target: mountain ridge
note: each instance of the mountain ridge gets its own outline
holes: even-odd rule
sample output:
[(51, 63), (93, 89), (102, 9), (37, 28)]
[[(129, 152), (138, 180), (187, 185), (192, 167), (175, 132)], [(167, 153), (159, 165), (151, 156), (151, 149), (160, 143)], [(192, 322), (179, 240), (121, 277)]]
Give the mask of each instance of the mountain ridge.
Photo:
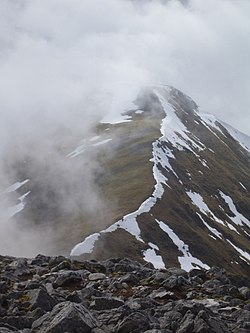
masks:
[[(14, 218), (33, 222), (32, 227), (41, 232), (49, 226), (50, 245), (45, 249), (48, 254), (58, 254), (79, 256), (84, 259), (94, 259), (105, 260), (111, 256), (128, 257), (143, 262), (150, 262), (158, 268), (180, 266), (188, 270), (195, 268), (208, 268), (215, 265), (226, 268), (232, 273), (249, 276), (250, 194), (250, 164), (249, 150), (245, 147), (247, 136), (242, 137), (242, 133), (225, 125), (210, 114), (201, 113), (197, 105), (192, 99), (173, 87), (168, 86), (142, 88), (132, 107), (122, 115), (122, 122), (110, 123), (100, 123), (93, 128), (91, 135), (84, 138), (76, 148), (72, 148), (72, 140), (63, 151), (62, 161), (66, 166), (62, 174), (57, 176), (54, 169), (51, 176), (56, 177), (51, 184), (48, 177), (42, 178), (47, 171), (47, 164), (35, 160), (17, 169), (20, 181), (14, 184), (10, 189), (19, 196), (20, 205), (16, 207)], [(82, 204), (81, 196), (88, 198), (88, 186), (85, 182), (87, 178), (82, 167), (87, 162), (91, 168), (94, 159), (97, 165), (92, 176), (99, 199), (94, 201), (92, 211)], [(69, 181), (62, 189), (76, 208), (74, 212), (59, 209), (61, 188), (53, 188), (53, 184), (57, 182), (64, 186), (62, 177), (75, 165), (69, 175)], [(75, 202), (75, 191), (79, 192)]]
[[(157, 97), (161, 105), (165, 110), (166, 116), (162, 122), (161, 131), (164, 139), (158, 139), (157, 143), (153, 143), (153, 159), (155, 159), (153, 169), (154, 179), (161, 179), (156, 181), (155, 190), (149, 199), (143, 202), (137, 211), (128, 215), (105, 230), (101, 232), (101, 236), (108, 237), (106, 233), (114, 232), (118, 229), (124, 229), (137, 239), (137, 242), (143, 242), (140, 236), (142, 232), (139, 226), (143, 224), (149, 224), (144, 220), (151, 219), (149, 212), (151, 209), (154, 210), (154, 205), (150, 200), (160, 201), (164, 191), (162, 185), (169, 190), (172, 181), (175, 177), (183, 188), (183, 180), (179, 179), (176, 173), (174, 164), (176, 159), (173, 152), (178, 155), (181, 151), (185, 155), (192, 153), (193, 157), (201, 164), (203, 169), (209, 169), (206, 160), (202, 155), (204, 150), (206, 150), (206, 154), (212, 162), (211, 156), (214, 152), (211, 143), (220, 141), (220, 151), (224, 150), (224, 146), (230, 147), (225, 141), (229, 140), (231, 146), (229, 152), (233, 146), (238, 145), (223, 126), (214, 116), (200, 113), (198, 113), (198, 107), (191, 99), (172, 87), (167, 88), (156, 88), (155, 96)], [(224, 215), (219, 211), (213, 213), (197, 190), (200, 184), (195, 185), (189, 183), (190, 190), (185, 193), (193, 206), (204, 205), (200, 212), (196, 212), (191, 218), (195, 220), (191, 230), (195, 227), (195, 224), (202, 223), (210, 231), (210, 236), (220, 240), (223, 238), (216, 228), (216, 223), (221, 224), (223, 229), (228, 228), (226, 232), (226, 238), (231, 233), (239, 233), (232, 221), (227, 216), (225, 222), (215, 215), (219, 216)], [(209, 267), (199, 259), (192, 256), (192, 250), (189, 249), (188, 242), (184, 242), (178, 236), (174, 231), (173, 224), (170, 226), (159, 220), (155, 219), (154, 223), (155, 229), (157, 228), (156, 221), (161, 230), (168, 229), (168, 236), (182, 254), (182, 256), (178, 256), (178, 260), (183, 257), (192, 264), (198, 263), (198, 267)], [(242, 229), (244, 229), (242, 238), (244, 243), (243, 250), (239, 247), (233, 244), (232, 238), (227, 240), (231, 247), (241, 255), (241, 259), (248, 261), (249, 257), (247, 252), (248, 248), (247, 238), (245, 240), (245, 233), (249, 238), (249, 206), (246, 206), (246, 212), (248, 219), (242, 217), (243, 221), (243, 225)], [(144, 255), (144, 259), (150, 260), (149, 258), (151, 253), (151, 260), (161, 260), (157, 258), (160, 251), (158, 245), (146, 238), (145, 242), (152, 245), (140, 250)], [(85, 252), (84, 246), (87, 245), (87, 252), (91, 252), (94, 248), (94, 245), (100, 236), (100, 232), (86, 238), (86, 242), (81, 245)], [(238, 152), (239, 148), (234, 154), (240, 158), (242, 166), (236, 166), (240, 169), (246, 161), (247, 168), (249, 168), (249, 156), (247, 152)], [(205, 142), (198, 138), (199, 127), (202, 126), (206, 133)], [(223, 191), (219, 191), (221, 202), (224, 198), (224, 207), (229, 202), (230, 196), (225, 195)], [(176, 208), (171, 208), (171, 215), (166, 215), (165, 219), (169, 220), (178, 210), (176, 203), (172, 203)], [(218, 190), (214, 188), (211, 192), (211, 196), (218, 196)], [(195, 252), (201, 252), (201, 248), (197, 251), (197, 245), (193, 242), (192, 246)], [(70, 253), (73, 255), (77, 253), (78, 244)], [(177, 223), (182, 219), (178, 216), (179, 221), (175, 221), (175, 229), (178, 225), (178, 232), (181, 230)], [(212, 246), (204, 247), (201, 257), (205, 257), (204, 252)], [(184, 166), (188, 165), (188, 161), (189, 157), (185, 156), (185, 161)], [(192, 131), (188, 131), (183, 124), (185, 122)], [(235, 206), (233, 209), (235, 214), (240, 215)], [(187, 174), (183, 178), (187, 183)], [(188, 211), (192, 208), (188, 202)], [(193, 126), (197, 121), (200, 126)], [(143, 222), (136, 222), (138, 217)], [(191, 266), (185, 266), (185, 268), (190, 270)], [(184, 173), (179, 167), (178, 172)], [(198, 236), (195, 242), (199, 243)], [(164, 154), (159, 153), (159, 150), (163, 151)], [(103, 249), (99, 251), (105, 251), (105, 244)], [(183, 204), (187, 203), (186, 197)], [(210, 220), (214, 220), (212, 226)], [(151, 235), (155, 232), (151, 229)], [(168, 178), (169, 184), (165, 183)], [(201, 176), (203, 171), (199, 170)], [(248, 176), (246, 170), (244, 175)], [(171, 247), (163, 249), (166, 251)], [(186, 250), (181, 251), (182, 248), (186, 248)], [(112, 242), (116, 241), (111, 237)], [(159, 95), (159, 90), (163, 95)], [(190, 117), (194, 118), (190, 122)], [(249, 203), (249, 193), (248, 195), (248, 205)], [(165, 200), (169, 200), (170, 195)], [(155, 167), (158, 163), (159, 168)], [(195, 161), (195, 165), (197, 166), (197, 161)], [(231, 208), (233, 207), (231, 199)], [(207, 143), (209, 138), (210, 144)], [(106, 243), (110, 244), (111, 240)], [(213, 201), (209, 197), (209, 201)], [(241, 224), (241, 220), (237, 221)], [(98, 252), (94, 255), (98, 256)], [(162, 192), (159, 196), (159, 191)], [(162, 212), (166, 207), (163, 207)], [(183, 212), (183, 215), (188, 215)], [(113, 252), (116, 249), (112, 248)], [(175, 183), (175, 190), (177, 189)], [(208, 217), (209, 214), (212, 218)], [(211, 258), (209, 261), (212, 262)]]

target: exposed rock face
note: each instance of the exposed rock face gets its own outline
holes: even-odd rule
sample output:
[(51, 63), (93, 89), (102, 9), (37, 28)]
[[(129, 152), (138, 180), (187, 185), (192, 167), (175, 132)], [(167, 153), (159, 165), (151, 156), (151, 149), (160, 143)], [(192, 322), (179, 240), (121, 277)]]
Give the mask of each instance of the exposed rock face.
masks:
[(102, 262), (92, 261), (76, 262), (63, 257), (48, 257), (39, 255), (34, 259), (19, 259), (11, 257), (0, 257), (0, 333), (7, 333), (15, 332), (30, 333), (36, 332), (41, 333), (137, 333), (143, 332), (148, 333), (246, 333), (250, 331), (250, 290), (247, 285), (250, 281), (244, 281), (236, 276), (228, 275), (225, 270), (214, 267), (207, 271), (195, 269), (189, 272), (176, 268), (156, 270), (150, 264), (146, 266), (127, 259), (110, 259)]

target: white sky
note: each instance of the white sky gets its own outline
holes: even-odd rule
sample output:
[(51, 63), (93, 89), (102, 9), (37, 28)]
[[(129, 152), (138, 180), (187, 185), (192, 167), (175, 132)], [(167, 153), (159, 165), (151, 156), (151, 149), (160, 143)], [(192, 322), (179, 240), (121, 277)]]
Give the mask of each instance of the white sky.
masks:
[(9, 134), (20, 130), (26, 132), (31, 136), (36, 135), (42, 124), (53, 127), (65, 124), (74, 128), (85, 122), (85, 126), (94, 119), (109, 112), (120, 112), (129, 100), (134, 98), (139, 87), (143, 85), (168, 84), (177, 87), (192, 97), (206, 112), (210, 112), (244, 132), (250, 135), (250, 63), (250, 0), (191, 0), (186, 8), (176, 1), (160, 1), (98, 0), (0, 0), (0, 95), (1, 137), (9, 138)]

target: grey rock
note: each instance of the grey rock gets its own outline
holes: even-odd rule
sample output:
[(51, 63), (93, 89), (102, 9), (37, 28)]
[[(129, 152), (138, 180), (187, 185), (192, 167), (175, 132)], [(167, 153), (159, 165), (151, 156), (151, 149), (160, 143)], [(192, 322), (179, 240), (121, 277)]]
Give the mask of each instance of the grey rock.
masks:
[(61, 272), (55, 280), (53, 284), (53, 287), (57, 288), (58, 287), (68, 287), (73, 285), (79, 282), (79, 283), (82, 282), (83, 278), (86, 277), (85, 272), (83, 271), (73, 271), (69, 270), (69, 271), (64, 270), (66, 271)]
[(159, 288), (158, 290), (154, 290), (150, 295), (150, 297), (154, 299), (158, 299), (169, 298), (174, 297), (174, 293), (170, 291), (168, 291), (163, 288)]
[(202, 279), (202, 280), (206, 278), (206, 272), (202, 270), (198, 269), (191, 269), (193, 270), (189, 271), (188, 275), (190, 276), (188, 277), (198, 277)]
[(0, 327), (0, 333), (13, 333), (14, 331), (9, 329), (5, 327)]
[(213, 331), (217, 333), (228, 333), (228, 328), (223, 322), (220, 318), (211, 318), (210, 316), (209, 321), (209, 325), (211, 329), (211, 332), (213, 332)]
[(102, 273), (93, 273), (88, 276), (89, 281), (95, 281), (102, 280), (106, 279), (106, 275)]
[(172, 333), (172, 331), (168, 330), (162, 330), (152, 329), (154, 330), (150, 330), (143, 332), (146, 333)]
[(199, 333), (210, 333), (215, 332), (211, 330), (211, 329), (204, 319), (200, 318), (196, 318), (198, 319), (195, 319), (194, 324), (194, 332)]
[(50, 311), (53, 307), (55, 304), (55, 300), (49, 295), (45, 289), (41, 288), (37, 289), (34, 289), (29, 291), (28, 290), (26, 294), (27, 296), (27, 302), (29, 302), (32, 310), (33, 309), (40, 308), (46, 311)]
[(188, 275), (187, 271), (184, 270), (179, 268), (173, 267), (172, 268), (168, 268), (167, 271), (168, 272), (172, 275), (179, 276), (181, 276), (185, 278), (188, 278)]
[(104, 265), (101, 263), (97, 261), (93, 260), (88, 260), (90, 261), (85, 261), (84, 264), (85, 268), (89, 271), (93, 273), (106, 273), (106, 269), (105, 265)]
[(173, 275), (175, 276), (171, 276), (168, 278), (163, 282), (163, 286), (168, 289), (181, 288), (187, 286), (191, 285), (190, 284), (189, 282), (185, 277), (181, 276)]
[(120, 299), (112, 297), (96, 297), (91, 303), (91, 308), (95, 310), (105, 310), (112, 309), (120, 307), (124, 305), (124, 301), (123, 301)]
[(8, 316), (1, 318), (1, 322), (4, 323), (5, 323), (17, 329), (31, 328), (32, 322), (33, 322), (32, 318), (24, 316), (16, 316), (12, 315), (14, 316)]
[(150, 279), (154, 281), (159, 284), (160, 283), (167, 279), (170, 275), (170, 273), (166, 271), (167, 272), (157, 272), (150, 277)]
[(41, 266), (46, 265), (48, 264), (51, 258), (48, 256), (46, 256), (39, 254), (31, 261), (31, 265), (37, 266)]
[(40, 333), (59, 333), (63, 332), (72, 333), (90, 333), (92, 329), (97, 328), (99, 325), (97, 321), (87, 309), (83, 305), (69, 302), (63, 302), (63, 303), (56, 305), (50, 313), (46, 314), (37, 320), (33, 323), (32, 328), (35, 332)]
[(185, 315), (183, 319), (180, 324), (180, 326), (176, 332), (177, 333), (193, 333), (194, 323), (194, 314), (190, 311), (188, 311)]
[(209, 280), (205, 282), (202, 286), (203, 288), (210, 289), (214, 289), (220, 287), (222, 284), (222, 282), (216, 279), (212, 279), (214, 280)]
[(62, 261), (57, 265), (51, 269), (51, 272), (57, 272), (63, 270), (71, 270), (72, 265), (71, 264), (68, 260), (64, 260)]
[(137, 274), (129, 273), (125, 275), (120, 278), (119, 281), (120, 283), (124, 283), (125, 281), (125, 283), (134, 284), (138, 283), (139, 279), (136, 275)]
[(226, 269), (224, 269), (217, 267), (213, 267), (209, 270), (208, 270), (207, 274), (211, 275), (212, 276), (220, 281), (224, 284), (230, 283), (230, 281), (225, 270)]
[(229, 305), (230, 303), (230, 306), (234, 307), (239, 305), (242, 304), (242, 300), (237, 298), (233, 298), (235, 299), (230, 300)]
[(149, 329), (150, 327), (149, 321), (147, 317), (143, 314), (138, 312), (139, 313), (133, 313), (120, 322), (117, 326), (115, 330), (116, 333), (140, 333), (145, 331)]
[(163, 313), (163, 314), (159, 319), (160, 323), (160, 327), (163, 329), (170, 329), (174, 331), (178, 328), (179, 324), (178, 324), (181, 320), (183, 317), (183, 316), (180, 312), (174, 311), (168, 311), (170, 312)]
[(243, 287), (239, 288), (240, 295), (241, 294), (244, 298), (245, 300), (249, 300), (250, 298), (250, 289), (247, 287)]

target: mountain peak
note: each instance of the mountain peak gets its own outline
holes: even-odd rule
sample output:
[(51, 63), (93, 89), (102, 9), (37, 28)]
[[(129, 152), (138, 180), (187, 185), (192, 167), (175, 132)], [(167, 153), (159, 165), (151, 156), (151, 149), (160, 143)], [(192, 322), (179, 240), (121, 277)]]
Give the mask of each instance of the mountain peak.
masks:
[[(141, 109), (149, 110), (149, 104), (154, 106), (150, 111), (162, 118), (160, 129), (161, 134), (152, 144), (152, 171), (154, 178), (154, 188), (150, 196), (140, 203), (137, 209), (124, 216), (106, 229), (88, 236), (84, 241), (73, 248), (71, 255), (79, 255), (104, 258), (108, 256), (110, 252), (119, 254), (123, 251), (130, 253), (131, 257), (139, 258), (152, 263), (155, 267), (162, 268), (178, 263), (183, 268), (187, 270), (194, 268), (207, 268), (215, 264), (220, 265), (226, 265), (234, 272), (249, 273), (249, 257), (250, 214), (249, 207), (250, 201), (249, 190), (249, 155), (247, 149), (242, 149), (242, 143), (236, 140), (238, 135), (232, 136), (224, 125), (212, 115), (199, 112), (197, 104), (189, 97), (173, 87), (155, 87), (146, 91), (146, 98), (140, 97), (137, 102)], [(148, 180), (144, 179), (138, 186), (144, 186)], [(124, 238), (127, 244), (121, 244)], [(134, 194), (128, 193), (129, 197)]]
[[(250, 169), (249, 138), (238, 131), (220, 121), (213, 115), (200, 112), (196, 103), (182, 92), (168, 85), (142, 88), (131, 109), (124, 112), (119, 122), (97, 124), (91, 135), (83, 139), (80, 144), (64, 156), (68, 168), (79, 167), (71, 174), (70, 186), (60, 189), (59, 193), (66, 192), (74, 208), (74, 213), (59, 209), (58, 193), (45, 181), (41, 182), (41, 175), (45, 174), (45, 165), (39, 164), (37, 169), (22, 168), (22, 178), (26, 183), (20, 181), (28, 196), (22, 199), (21, 212), (15, 213), (14, 219), (33, 220), (40, 230), (52, 227), (53, 251), (83, 258), (104, 260), (114, 256), (121, 257), (126, 256), (144, 263), (149, 262), (156, 268), (164, 268), (178, 266), (186, 270), (208, 268), (215, 265), (225, 267), (232, 273), (248, 276), (250, 260), (249, 238), (250, 234)], [(91, 175), (97, 195), (94, 199), (91, 209), (81, 204), (81, 199), (90, 189), (83, 167), (86, 163), (98, 166)], [(79, 195), (74, 201), (76, 190), (75, 185)]]

